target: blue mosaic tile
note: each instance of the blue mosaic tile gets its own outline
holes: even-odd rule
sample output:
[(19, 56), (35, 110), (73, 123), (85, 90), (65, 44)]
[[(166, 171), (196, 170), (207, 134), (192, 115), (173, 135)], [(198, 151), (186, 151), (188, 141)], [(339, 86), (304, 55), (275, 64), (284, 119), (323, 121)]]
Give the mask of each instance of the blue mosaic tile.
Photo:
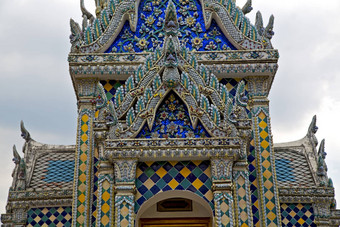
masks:
[(73, 181), (74, 173), (74, 161), (66, 160), (54, 160), (48, 162), (47, 173), (45, 176), (44, 181), (49, 183), (56, 182), (69, 182)]

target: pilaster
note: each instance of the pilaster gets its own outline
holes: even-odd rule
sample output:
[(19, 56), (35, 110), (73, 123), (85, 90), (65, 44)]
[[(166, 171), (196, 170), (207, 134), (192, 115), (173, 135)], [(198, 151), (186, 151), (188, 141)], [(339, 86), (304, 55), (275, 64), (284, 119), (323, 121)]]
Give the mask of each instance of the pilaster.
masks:
[(281, 226), (281, 222), (280, 205), (278, 195), (275, 167), (275, 161), (273, 147), (269, 111), (269, 101), (267, 98), (269, 92), (271, 81), (271, 77), (262, 76), (260, 77), (252, 77), (247, 78), (249, 95), (250, 99), (249, 105), (251, 110), (252, 123), (253, 139), (252, 144), (254, 148), (256, 175), (258, 187), (257, 188), (257, 193), (259, 197), (260, 225), (268, 227)]
[(215, 210), (215, 222), (216, 226), (221, 227), (230, 227), (235, 226), (235, 217), (234, 206), (233, 191), (232, 174), (232, 170), (233, 160), (224, 158), (211, 158), (212, 178), (213, 184), (212, 188), (214, 196)]
[(96, 85), (96, 81), (92, 79), (83, 79), (76, 81), (77, 86), (78, 106), (78, 115), (77, 138), (76, 147), (74, 180), (72, 214), (72, 226), (90, 226), (92, 214), (92, 210), (91, 206), (93, 197), (92, 196), (93, 191), (92, 186), (93, 176), (92, 178), (93, 170), (94, 146), (94, 141), (93, 124), (95, 107), (92, 101), (95, 96)]
[(134, 225), (135, 214), (134, 212), (135, 190), (135, 179), (136, 175), (137, 159), (122, 159), (114, 161), (115, 186), (116, 191), (115, 200), (115, 226), (120, 227), (133, 227)]

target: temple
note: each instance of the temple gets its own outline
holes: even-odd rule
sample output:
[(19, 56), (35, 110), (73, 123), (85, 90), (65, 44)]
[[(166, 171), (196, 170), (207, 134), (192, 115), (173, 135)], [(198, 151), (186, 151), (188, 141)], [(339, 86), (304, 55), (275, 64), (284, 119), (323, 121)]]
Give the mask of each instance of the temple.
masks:
[(6, 213), (1, 215), (2, 226), (44, 226), (151, 227), (187, 226), (204, 227), (237, 227), (314, 226), (327, 227), (340, 225), (340, 210), (336, 210), (333, 181), (327, 175), (325, 140), (319, 143), (315, 135), (317, 131), (315, 115), (303, 139), (288, 143), (274, 144), (272, 138), (268, 95), (278, 67), (279, 52), (272, 47), (274, 16), (270, 16), (268, 24), (264, 25), (261, 14), (257, 11), (255, 25), (246, 16), (253, 8), (250, 0), (241, 9), (234, 0), (95, 0), (96, 10), (93, 16), (85, 7), (84, 0), (80, 0), (83, 21), (80, 25), (71, 19), (71, 49), (68, 58), (70, 75), (77, 99), (78, 116), (77, 137), (75, 145), (69, 146), (38, 143), (21, 122), (21, 132), (24, 139), (23, 154), (13, 147), (14, 162), (13, 181), (9, 191)]

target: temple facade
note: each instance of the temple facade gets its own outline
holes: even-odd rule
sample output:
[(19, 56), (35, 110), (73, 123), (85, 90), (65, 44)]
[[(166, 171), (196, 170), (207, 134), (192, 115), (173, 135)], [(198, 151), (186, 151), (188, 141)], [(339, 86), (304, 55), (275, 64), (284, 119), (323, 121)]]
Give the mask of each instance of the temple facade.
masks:
[(274, 144), (272, 138), (268, 95), (278, 67), (279, 53), (272, 45), (274, 17), (270, 16), (268, 24), (264, 25), (260, 11), (256, 15), (255, 26), (246, 16), (252, 9), (250, 0), (241, 8), (232, 0), (95, 0), (96, 10), (94, 16), (85, 8), (84, 0), (80, 0), (83, 19), (81, 26), (71, 19), (71, 50), (68, 58), (70, 75), (77, 99), (78, 116), (77, 137), (75, 144), (71, 146), (43, 144), (34, 140), (21, 121), (21, 134), (25, 141), (22, 155), (13, 147), (15, 168), (12, 174), (13, 182), (9, 192), (6, 214), (1, 215), (2, 226), (37, 226), (158, 227), (182, 226), (209, 227), (237, 227), (314, 226), (327, 227), (340, 225), (340, 210), (336, 210), (333, 182), (327, 175), (325, 144), (323, 139), (319, 144), (315, 135), (317, 131), (315, 115), (303, 139), (288, 143)]

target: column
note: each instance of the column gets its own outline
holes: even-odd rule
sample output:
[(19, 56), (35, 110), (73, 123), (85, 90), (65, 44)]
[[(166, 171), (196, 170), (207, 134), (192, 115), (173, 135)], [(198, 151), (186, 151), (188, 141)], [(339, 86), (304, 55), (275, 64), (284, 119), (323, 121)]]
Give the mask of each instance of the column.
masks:
[(271, 82), (269, 77), (263, 76), (247, 78), (250, 100), (249, 104), (251, 111), (252, 122), (253, 140), (251, 144), (254, 148), (253, 154), (255, 155), (256, 180), (257, 186), (257, 193), (259, 202), (260, 220), (261, 226), (272, 227), (277, 226), (281, 226), (281, 220), (280, 207), (275, 170), (273, 145), (269, 113), (269, 101), (267, 98)]
[(92, 191), (92, 179), (94, 147), (93, 122), (95, 107), (92, 100), (95, 96), (96, 86), (96, 81), (92, 79), (82, 79), (76, 81), (77, 86), (76, 90), (78, 98), (78, 116), (77, 137), (75, 159), (75, 169), (73, 193), (72, 218), (72, 226), (90, 226), (90, 223), (92, 215), (91, 209)]
[(134, 221), (135, 215), (134, 211), (135, 189), (135, 181), (137, 161), (136, 159), (130, 159), (124, 160), (114, 160), (114, 164), (115, 186), (116, 190), (115, 201), (115, 227), (134, 227)]

